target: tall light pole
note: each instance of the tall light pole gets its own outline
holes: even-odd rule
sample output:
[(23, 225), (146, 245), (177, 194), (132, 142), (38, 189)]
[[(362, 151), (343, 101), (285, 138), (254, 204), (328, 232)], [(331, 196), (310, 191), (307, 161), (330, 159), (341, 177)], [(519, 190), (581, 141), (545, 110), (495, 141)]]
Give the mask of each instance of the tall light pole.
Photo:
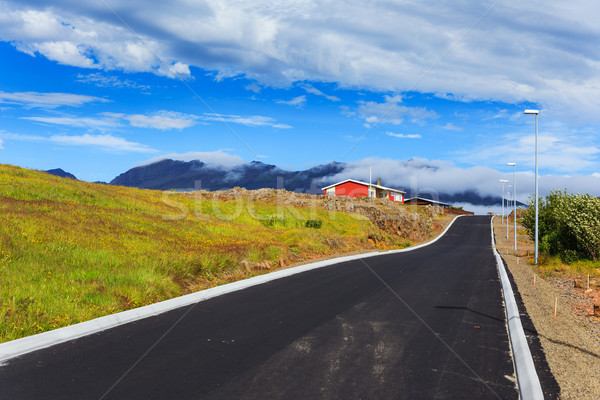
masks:
[(538, 201), (538, 118), (539, 110), (526, 109), (523, 114), (535, 114), (535, 264), (538, 264)]
[(498, 180), (502, 183), (502, 222), (504, 225), (504, 218), (505, 214), (504, 205), (505, 187), (505, 184), (509, 182), (507, 181), (509, 180), (503, 179)]
[(512, 186), (509, 182), (507, 185), (507, 192), (506, 196), (507, 196), (506, 202), (506, 206), (507, 210), (506, 209), (507, 214), (506, 219), (506, 239), (509, 239), (509, 214), (508, 210), (509, 204), (508, 198), (512, 192), (511, 193), (511, 188)]
[(513, 204), (514, 214), (513, 218), (514, 222), (514, 249), (516, 252), (517, 248), (517, 236), (516, 221), (517, 217), (516, 212), (516, 163), (512, 162), (508, 163), (507, 162), (507, 166), (513, 166)]

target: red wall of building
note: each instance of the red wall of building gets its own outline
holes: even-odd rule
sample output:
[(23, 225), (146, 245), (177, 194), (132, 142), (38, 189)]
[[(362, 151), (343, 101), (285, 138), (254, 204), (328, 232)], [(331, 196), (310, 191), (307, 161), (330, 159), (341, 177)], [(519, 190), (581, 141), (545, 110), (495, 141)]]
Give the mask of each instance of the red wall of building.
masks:
[[(396, 202), (397, 203), (404, 203), (404, 194), (400, 194), (401, 198), (401, 200)], [(394, 197), (391, 192), (388, 196), (389, 200), (391, 201), (395, 201), (394, 198)]]
[[(359, 197), (368, 197), (368, 187), (365, 185), (358, 184), (354, 182), (346, 182), (333, 188), (330, 188), (324, 191), (324, 195), (327, 195), (331, 191), (335, 191), (335, 195), (339, 196), (342, 195), (347, 196), (352, 198)], [(394, 197), (391, 193), (387, 196), (390, 201), (394, 201)], [(404, 194), (401, 194), (401, 200), (397, 203), (404, 203)]]
[[(339, 196), (340, 195), (344, 195), (352, 198), (357, 197), (368, 197), (368, 190), (367, 186), (358, 184), (353, 182), (346, 182), (335, 187), (335, 194)], [(333, 189), (328, 189), (331, 190)]]

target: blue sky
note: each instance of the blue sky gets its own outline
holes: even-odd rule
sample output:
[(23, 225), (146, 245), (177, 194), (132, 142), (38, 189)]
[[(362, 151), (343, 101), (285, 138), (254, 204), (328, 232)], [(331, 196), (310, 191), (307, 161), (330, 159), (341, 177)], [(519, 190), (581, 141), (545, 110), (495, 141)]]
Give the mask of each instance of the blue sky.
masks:
[(517, 162), (522, 200), (533, 192), (533, 157), (534, 117), (522, 115), (525, 108), (540, 108), (540, 190), (564, 189), (600, 195), (600, 49), (599, 4), (577, 0), (566, 5), (532, 1), (522, 5), (506, 1), (441, 1), (430, 4), (410, 1), (383, 2), (328, 1), (235, 1), (173, 2), (148, 7), (147, 2), (82, 1), (58, 0), (49, 4), (26, 0), (0, 2), (0, 162), (38, 169), (62, 168), (87, 181), (108, 181), (131, 167), (167, 157), (185, 160), (197, 158), (223, 168), (255, 160), (297, 171), (334, 160), (350, 163), (339, 178), (367, 179), (369, 166), (387, 183), (447, 192), (474, 189), (483, 194), (500, 194), (499, 178), (513, 178), (506, 161)]

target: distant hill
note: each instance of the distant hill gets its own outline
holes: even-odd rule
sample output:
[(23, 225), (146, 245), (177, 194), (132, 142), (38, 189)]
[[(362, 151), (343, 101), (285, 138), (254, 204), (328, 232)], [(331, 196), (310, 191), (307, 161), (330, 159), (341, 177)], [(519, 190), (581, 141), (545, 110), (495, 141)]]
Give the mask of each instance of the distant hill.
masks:
[(251, 190), (265, 188), (283, 188), (290, 191), (300, 190), (311, 193), (321, 193), (321, 189), (314, 184), (314, 180), (342, 172), (345, 164), (335, 162), (319, 166), (303, 171), (289, 171), (283, 170), (273, 165), (255, 161), (228, 169), (216, 168), (197, 160), (187, 162), (168, 159), (144, 166), (136, 167), (118, 176), (109, 183), (113, 185), (162, 190), (177, 189), (194, 189), (217, 190), (228, 189), (238, 186)]
[(72, 174), (63, 170), (64, 169), (58, 168), (56, 169), (52, 169), (44, 171), (45, 172), (49, 173), (49, 174), (65, 178), (68, 178), (76, 180), (78, 179)]
[[(189, 162), (168, 159), (157, 162), (133, 168), (121, 174), (111, 181), (112, 185), (162, 190), (187, 190), (200, 189), (212, 191), (230, 189), (237, 186), (252, 190), (264, 188), (283, 188), (290, 191), (301, 191), (306, 193), (321, 194), (320, 188), (337, 181), (334, 177), (344, 171), (347, 165), (339, 162), (333, 162), (321, 165), (302, 171), (286, 171), (276, 166), (255, 161), (230, 168), (224, 168), (214, 167), (199, 160), (187, 161)], [(462, 202), (480, 205), (498, 205), (502, 202), (500, 196), (482, 196), (472, 189), (453, 194), (439, 193), (437, 200), (448, 203)], [(427, 194), (419, 193), (419, 197), (432, 198)], [(394, 185), (400, 188), (410, 186), (408, 181), (405, 185)], [(414, 196), (418, 194), (408, 193), (407, 196)], [(436, 168), (432, 166), (423, 166), (423, 168)]]

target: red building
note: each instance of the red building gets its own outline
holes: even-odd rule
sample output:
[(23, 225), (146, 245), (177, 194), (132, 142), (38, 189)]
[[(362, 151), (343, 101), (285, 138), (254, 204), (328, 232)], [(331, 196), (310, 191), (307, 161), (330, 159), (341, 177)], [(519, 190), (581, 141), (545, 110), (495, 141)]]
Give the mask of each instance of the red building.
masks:
[(325, 196), (326, 195), (347, 196), (352, 198), (361, 197), (382, 198), (386, 198), (397, 203), (404, 203), (404, 198), (405, 192), (399, 189), (395, 189), (382, 186), (378, 179), (378, 184), (373, 184), (351, 179), (347, 179), (347, 180), (336, 183), (323, 188)]

